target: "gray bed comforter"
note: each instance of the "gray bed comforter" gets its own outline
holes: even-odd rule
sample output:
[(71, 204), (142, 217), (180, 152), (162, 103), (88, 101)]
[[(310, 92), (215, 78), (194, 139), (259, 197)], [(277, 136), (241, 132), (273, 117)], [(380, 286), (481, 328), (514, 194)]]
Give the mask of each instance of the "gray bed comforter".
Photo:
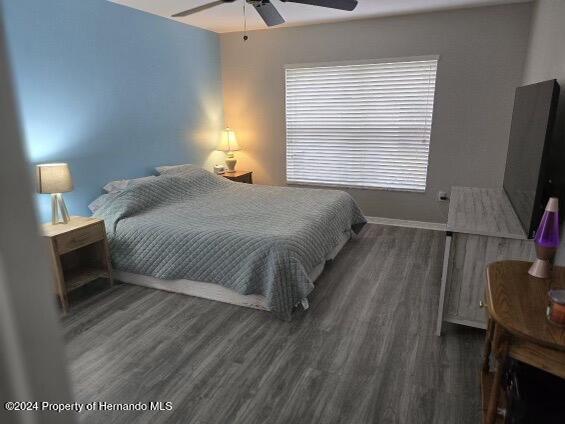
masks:
[(125, 190), (95, 212), (95, 216), (104, 219), (109, 237), (113, 264), (116, 269), (166, 279), (186, 279), (220, 284), (243, 294), (259, 294), (265, 296), (268, 305), (277, 317), (288, 320), (295, 305), (314, 288), (308, 276), (315, 267), (324, 261), (346, 232), (359, 232), (366, 221), (355, 202), (347, 193), (339, 191), (251, 185), (233, 182), (200, 169), (194, 169), (181, 174), (164, 175)]

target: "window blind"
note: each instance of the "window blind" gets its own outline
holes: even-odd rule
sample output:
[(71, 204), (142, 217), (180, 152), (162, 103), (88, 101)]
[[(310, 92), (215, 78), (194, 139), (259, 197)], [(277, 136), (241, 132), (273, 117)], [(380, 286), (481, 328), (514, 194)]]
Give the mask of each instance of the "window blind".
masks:
[(426, 185), (430, 139), (438, 58), (434, 57), (396, 60), (376, 63), (299, 66), (286, 67), (286, 99), (287, 183), (424, 191)]

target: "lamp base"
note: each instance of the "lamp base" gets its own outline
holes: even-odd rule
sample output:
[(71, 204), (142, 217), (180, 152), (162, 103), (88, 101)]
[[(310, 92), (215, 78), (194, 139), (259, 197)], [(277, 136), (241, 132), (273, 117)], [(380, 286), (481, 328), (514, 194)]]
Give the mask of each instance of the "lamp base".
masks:
[(541, 259), (536, 259), (531, 266), (528, 272), (528, 274), (534, 277), (542, 279), (546, 279), (551, 277), (552, 265), (550, 261)]
[(62, 193), (51, 193), (52, 218), (52, 225), (61, 224), (67, 224), (70, 218), (68, 212), (66, 205), (64, 201)]
[(232, 173), (235, 172), (235, 168), (237, 161), (234, 156), (234, 154), (230, 152), (230, 153), (227, 154), (227, 157), (225, 161), (227, 169), (226, 172)]

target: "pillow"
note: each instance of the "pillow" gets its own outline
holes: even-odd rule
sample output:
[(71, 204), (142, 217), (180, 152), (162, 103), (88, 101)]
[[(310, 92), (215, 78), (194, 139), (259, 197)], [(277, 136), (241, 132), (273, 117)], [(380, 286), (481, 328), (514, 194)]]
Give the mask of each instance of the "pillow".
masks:
[(91, 211), (93, 213), (95, 212), (99, 209), (107, 202), (111, 200), (117, 196), (120, 192), (121, 191), (114, 191), (114, 192), (103, 194), (97, 198), (92, 202), (88, 205), (88, 207)]
[(112, 181), (106, 184), (103, 188), (108, 194), (115, 191), (120, 191), (125, 189), (129, 186), (140, 183), (156, 178), (156, 176), (148, 176), (144, 177), (126, 180), (127, 179), (121, 180)]
[(160, 174), (171, 174), (184, 172), (196, 170), (200, 170), (203, 169), (199, 166), (191, 164), (182, 164), (182, 165), (160, 166), (154, 169)]

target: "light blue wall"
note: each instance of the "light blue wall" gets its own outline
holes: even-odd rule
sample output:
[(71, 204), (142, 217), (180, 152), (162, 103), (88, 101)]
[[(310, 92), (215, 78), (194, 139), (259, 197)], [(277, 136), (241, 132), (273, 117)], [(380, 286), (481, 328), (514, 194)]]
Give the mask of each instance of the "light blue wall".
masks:
[[(213, 149), (223, 122), (219, 39), (215, 34), (102, 0), (0, 0), (6, 18), (8, 38), (29, 159), (32, 164), (47, 162), (69, 162), (74, 179), (75, 191), (64, 195), (71, 214), (90, 214), (86, 205), (101, 193), (101, 187), (109, 180), (151, 175), (154, 166), (172, 163), (203, 163)], [(38, 195), (40, 219), (45, 222), (50, 219), (49, 195)]]

